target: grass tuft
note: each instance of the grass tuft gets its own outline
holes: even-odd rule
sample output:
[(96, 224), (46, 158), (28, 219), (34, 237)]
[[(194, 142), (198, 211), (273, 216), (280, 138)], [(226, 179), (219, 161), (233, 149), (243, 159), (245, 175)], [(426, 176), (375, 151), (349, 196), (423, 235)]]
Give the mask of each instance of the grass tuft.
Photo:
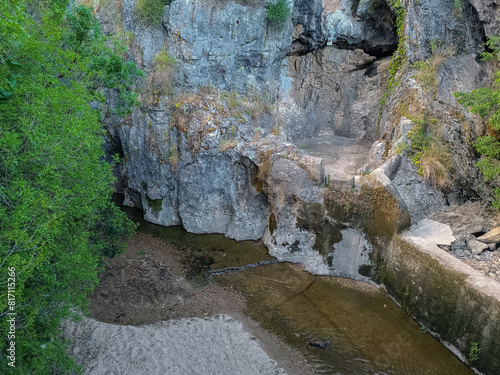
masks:
[(177, 148), (174, 144), (170, 148), (168, 157), (168, 161), (172, 168), (172, 170), (176, 170), (179, 160), (179, 156)]
[(150, 106), (152, 105), (156, 106), (159, 102), (161, 95), (170, 95), (173, 91), (173, 86), (176, 70), (176, 60), (168, 54), (166, 44), (160, 53), (155, 56), (155, 60), (153, 68), (146, 80), (144, 92), (144, 100), (146, 104)]
[(433, 53), (431, 57), (426, 61), (417, 61), (412, 64), (412, 68), (417, 69), (417, 74), (414, 76), (416, 80), (422, 87), (425, 90), (429, 93), (433, 92), (434, 94), (437, 89), (437, 73), (440, 67), (446, 59), (456, 54), (456, 48), (449, 46), (441, 47), (433, 48)]
[(429, 119), (425, 116), (419, 119), (412, 119), (416, 124), (407, 136), (411, 141), (411, 146), (403, 146), (409, 151), (409, 155), (417, 168), (420, 175), (435, 188), (444, 191), (448, 191), (452, 184), (452, 174), (453, 166), (449, 148), (443, 138), (442, 129), (439, 125), (436, 119)]

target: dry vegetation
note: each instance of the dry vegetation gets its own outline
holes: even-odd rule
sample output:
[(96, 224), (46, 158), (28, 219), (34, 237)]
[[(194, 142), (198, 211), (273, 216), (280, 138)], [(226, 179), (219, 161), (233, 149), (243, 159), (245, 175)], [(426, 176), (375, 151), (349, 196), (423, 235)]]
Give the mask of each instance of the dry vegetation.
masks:
[[(422, 94), (418, 88), (406, 89), (400, 93), (400, 99), (393, 109), (391, 122), (394, 127), (398, 125), (403, 117), (412, 121), (415, 125), (407, 135), (410, 145), (398, 144), (394, 151), (396, 153), (406, 152), (417, 168), (419, 174), (434, 187), (443, 191), (448, 191), (453, 181), (453, 165), (449, 148), (443, 137), (443, 127), (448, 120), (439, 114), (429, 111), (432, 106), (429, 98)], [(419, 62), (420, 69), (415, 78), (429, 94), (435, 95), (437, 82), (436, 77), (437, 72), (444, 60), (454, 54), (454, 49), (447, 48), (445, 49), (437, 49), (429, 60), (425, 62)], [(390, 149), (391, 139), (394, 135), (386, 138), (386, 157)], [(394, 137), (399, 137), (397, 131)]]
[(197, 152), (200, 150), (204, 136), (217, 130), (222, 134), (230, 132), (221, 126), (224, 119), (228, 119), (231, 116), (221, 103), (219, 99), (219, 95), (217, 91), (210, 87), (204, 87), (197, 93), (182, 93), (173, 98), (172, 108), (170, 120), (170, 129), (176, 128), (180, 131), (185, 134), (192, 152)]
[(451, 160), (450, 150), (443, 137), (442, 124), (435, 118), (431, 118), (428, 112), (424, 112), (423, 116), (411, 119), (415, 124), (409, 133), (408, 138), (411, 142), (410, 146), (405, 146), (400, 150), (396, 150), (396, 152), (406, 150), (418, 170), (419, 174), (434, 187), (443, 191), (447, 191), (452, 185), (452, 179), (453, 164)]
[(219, 146), (219, 150), (222, 152), (232, 149), (236, 147), (238, 142), (234, 139), (222, 139), (220, 142)]
[(257, 128), (255, 132), (253, 137), (253, 141), (254, 143), (258, 142), (260, 135), (262, 132), (263, 131), (259, 128)]
[(253, 119), (257, 119), (265, 113), (271, 110), (272, 106), (264, 100), (262, 98), (259, 94), (252, 92), (248, 93), (243, 97), (235, 92), (222, 92), (220, 96), (220, 101), (225, 101), (227, 109), (229, 110), (232, 115), (242, 123), (246, 123), (246, 119), (243, 116), (244, 113)]
[(281, 134), (281, 127), (280, 123), (275, 123), (271, 128), (271, 134), (277, 136), (278, 138)]
[(420, 84), (423, 89), (434, 96), (436, 95), (437, 87), (437, 80), (436, 76), (440, 67), (446, 59), (456, 54), (456, 50), (455, 47), (449, 46), (444, 46), (442, 47), (433, 47), (433, 55), (426, 61), (418, 61), (412, 64), (412, 68), (417, 70), (415, 77), (416, 81)]
[(149, 150), (150, 150), (159, 154), (160, 152), (160, 147), (157, 134), (155, 134), (155, 132), (153, 128), (151, 120), (150, 120), (148, 115), (146, 113), (146, 118), (148, 122), (147, 127), (146, 140)]
[(179, 160), (179, 154), (176, 146), (175, 145), (171, 145), (169, 152), (168, 159), (168, 161), (172, 168), (172, 170), (176, 170)]
[(420, 163), (423, 177), (426, 181), (430, 182), (434, 187), (445, 191), (449, 189), (451, 185), (451, 179), (449, 171), (449, 167), (444, 164), (449, 164), (449, 155), (437, 146), (433, 145), (424, 153), (423, 153), (420, 159)]
[(175, 82), (176, 70), (176, 60), (170, 56), (167, 51), (167, 45), (164, 45), (162, 51), (156, 55), (154, 65), (152, 70), (146, 79), (141, 98), (148, 106), (155, 106), (159, 103), (161, 95), (170, 95), (173, 91), (173, 83)]
[[(256, 119), (271, 108), (269, 104), (265, 103), (257, 94), (251, 93), (243, 97), (234, 92), (221, 92), (209, 86), (200, 89), (198, 93), (192, 92), (178, 94), (171, 102), (170, 128), (176, 128), (186, 135), (189, 145), (193, 152), (198, 152), (201, 147), (205, 135), (215, 131), (219, 131), (221, 138), (219, 145), (219, 151), (225, 151), (237, 146), (236, 135), (238, 131), (238, 126), (232, 118), (243, 125), (250, 118)], [(258, 139), (259, 131), (254, 138)]]

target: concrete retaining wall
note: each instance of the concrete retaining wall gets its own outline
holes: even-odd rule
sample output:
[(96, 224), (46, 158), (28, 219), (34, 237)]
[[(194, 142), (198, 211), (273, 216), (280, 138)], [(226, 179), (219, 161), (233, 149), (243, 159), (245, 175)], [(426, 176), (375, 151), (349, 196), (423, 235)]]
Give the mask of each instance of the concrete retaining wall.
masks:
[(404, 234), (396, 235), (383, 255), (383, 264), (379, 269), (379, 278), (385, 285), (390, 295), (394, 297), (410, 315), (414, 316), (422, 325), (439, 335), (440, 339), (454, 345), (467, 359), (474, 342), (481, 350), (478, 360), (471, 365), (485, 374), (500, 374), (500, 284), (483, 275), (421, 237), (410, 232)]

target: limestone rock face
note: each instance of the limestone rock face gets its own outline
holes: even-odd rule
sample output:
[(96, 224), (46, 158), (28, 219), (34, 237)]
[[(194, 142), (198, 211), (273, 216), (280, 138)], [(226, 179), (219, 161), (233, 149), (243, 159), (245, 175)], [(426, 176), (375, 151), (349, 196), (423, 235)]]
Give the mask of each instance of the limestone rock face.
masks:
[(371, 141), (376, 140), (376, 120), (381, 99), (387, 82), (389, 57), (397, 47), (397, 36), (393, 23), (395, 14), (386, 2), (373, 0), (359, 2), (348, 0), (326, 0), (322, 1), (298, 1), (295, 8), (293, 39), (290, 53), (287, 59), (286, 84), (282, 85), (277, 105), (277, 117), (284, 125), (290, 139), (296, 140), (327, 133)]
[[(280, 259), (304, 263), (310, 272), (362, 278), (355, 266), (371, 266), (361, 261), (366, 243), (376, 241), (379, 230), (389, 236), (409, 216), (416, 222), (452, 203), (459, 203), (488, 194), (492, 188), (484, 184), (474, 165), (478, 159), (471, 142), (485, 130), (480, 120), (470, 114), (457, 103), (454, 92), (471, 90), (491, 83), (492, 69), (476, 57), (483, 50), (484, 36), (494, 33), (497, 17), (487, 12), (497, 6), (495, 1), (461, 1), (459, 7), (454, 0), (406, 2), (405, 43), (408, 58), (398, 71), (398, 85), (386, 92), (390, 57), (397, 47), (394, 10), (385, 0), (297, 0), (288, 19), (279, 25), (268, 21), (266, 2), (259, 0), (217, 1), (175, 0), (164, 8), (160, 26), (145, 26), (138, 17), (134, 0), (124, 0), (118, 14), (110, 18), (111, 6), (105, 5), (98, 13), (106, 33), (132, 32), (131, 57), (149, 74), (154, 70), (156, 56), (163, 51), (176, 60), (171, 89), (155, 93), (133, 115), (123, 119), (103, 109), (103, 119), (109, 132), (107, 151), (124, 155), (120, 176), (127, 203), (143, 208), (146, 220), (163, 225), (180, 225), (194, 233), (220, 233), (239, 240), (263, 238), (271, 253)], [(335, 195), (336, 209), (352, 207), (351, 200), (363, 200), (364, 184), (374, 195), (390, 192), (398, 201), (401, 217), (394, 216), (389, 229), (375, 227), (365, 232), (358, 223), (329, 215), (331, 201), (325, 201), (324, 163), (321, 158), (310, 157), (289, 142), (318, 135), (331, 134), (373, 142), (370, 160), (358, 173), (367, 174)], [(454, 180), (451, 186), (437, 187), (425, 179), (409, 150), (412, 134), (425, 115), (441, 128), (439, 134), (449, 151)], [(414, 62), (425, 61), (437, 52), (443, 54), (430, 85), (424, 85)], [(241, 102), (256, 94), (270, 106), (257, 116), (247, 107), (234, 108), (226, 99), (232, 91)], [(473, 240), (466, 235), (458, 237), (456, 244), (468, 249)], [(348, 246), (359, 250), (339, 257)], [(360, 211), (374, 209), (363, 204), (358, 207)]]
[(398, 194), (402, 199), (406, 208), (408, 209), (414, 222), (423, 219), (432, 213), (437, 211), (446, 205), (444, 194), (438, 190), (427, 184), (417, 172), (415, 167), (408, 158), (402, 158), (401, 164), (392, 178), (393, 185)]
[(192, 0), (187, 1), (173, 1), (166, 11), (163, 24), (167, 32), (168, 53), (181, 63), (179, 69), (179, 78), (185, 88), (197, 89), (202, 86), (210, 86), (243, 92), (254, 89), (274, 97), (277, 93), (282, 62), (291, 45), (292, 27), (290, 21), (279, 26), (267, 22), (267, 11), (265, 1), (242, 2), (243, 6), (237, 2), (226, 2), (222, 7), (220, 2), (213, 0), (200, 2)]
[(500, 21), (497, 15), (500, 7), (500, 2), (497, 0), (471, 0), (470, 2), (474, 7), (478, 14), (479, 18), (481, 22), (484, 26), (484, 30), (487, 37), (488, 37), (500, 34)]
[[(255, 179), (258, 173), (255, 147), (244, 152), (241, 145), (245, 137), (242, 132), (249, 129), (243, 126), (238, 131), (235, 119), (230, 116), (216, 124), (215, 110), (210, 103), (202, 101), (192, 105), (194, 114), (184, 117), (187, 122), (185, 129), (171, 126), (172, 120), (167, 111), (136, 113), (133, 116), (132, 126), (120, 126), (117, 130), (123, 149), (124, 158), (127, 162), (123, 172), (127, 177), (128, 185), (125, 191), (125, 203), (144, 208), (145, 219), (151, 222), (166, 226), (182, 224), (186, 230), (195, 233), (221, 233), (238, 240), (256, 240), (262, 237), (266, 228), (269, 209), (266, 196), (257, 190)], [(212, 120), (205, 120), (213, 115)]]
[(317, 184), (308, 177), (307, 171), (293, 162), (274, 154), (271, 158), (272, 166), (265, 181), (267, 194), (272, 206), (272, 220), (263, 239), (264, 243), (269, 249), (270, 254), (283, 261), (289, 261), (304, 264), (306, 270), (321, 274), (328, 274), (328, 268), (324, 257), (318, 252), (312, 249), (314, 243), (315, 235), (306, 228), (297, 227), (296, 219), (297, 212), (303, 204), (321, 204), (320, 189)]
[(346, 277), (366, 281), (370, 281), (372, 263), (370, 259), (373, 249), (366, 236), (357, 230), (349, 228), (341, 231), (342, 239), (339, 243), (335, 244), (333, 250), (329, 256), (331, 260), (331, 265), (333, 269), (331, 273), (335, 276)]
[(420, 221), (409, 229), (410, 234), (423, 239), (432, 244), (437, 245), (443, 245), (450, 246), (455, 239), (452, 234), (452, 230), (449, 225), (443, 224), (426, 218)]
[(348, 49), (357, 48), (362, 49), (367, 53), (378, 57), (390, 55), (397, 45), (397, 36), (393, 25), (394, 13), (385, 1), (368, 0), (363, 2), (348, 0), (295, 0), (293, 21), (294, 25), (293, 39), (291, 51), (291, 55), (302, 55), (317, 49), (325, 44)]
[[(278, 109), (283, 108), (283, 122), (286, 127), (288, 135), (293, 139), (304, 138), (314, 136), (320, 133), (330, 133), (351, 138), (371, 140), (375, 139), (376, 125), (376, 120), (387, 77), (389, 59), (378, 59), (365, 53), (361, 49), (351, 50), (344, 50), (331, 47), (326, 47), (302, 56), (292, 56), (288, 57), (287, 74), (291, 78), (292, 82), (289, 92), (290, 99), (278, 103)], [(290, 116), (285, 109), (290, 107), (294, 108), (298, 115)]]
[(438, 2), (430, 0), (420, 0), (418, 5), (408, 7), (405, 19), (405, 28), (408, 39), (408, 57), (411, 62), (428, 58), (432, 53), (434, 49), (447, 45), (454, 46), (459, 54), (464, 54), (477, 53), (483, 50), (482, 44), (484, 43), (484, 30), (479, 26), (480, 22), (477, 10), (466, 1), (458, 3), (452, 0), (442, 1)]

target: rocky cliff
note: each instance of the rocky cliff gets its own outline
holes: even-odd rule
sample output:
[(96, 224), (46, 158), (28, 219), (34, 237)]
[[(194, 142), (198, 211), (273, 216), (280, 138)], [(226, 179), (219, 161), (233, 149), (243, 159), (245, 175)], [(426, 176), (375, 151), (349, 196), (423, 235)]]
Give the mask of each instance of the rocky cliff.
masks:
[[(268, 2), (261, 0), (174, 0), (165, 5), (156, 25), (148, 24), (141, 16), (140, 6), (133, 0), (93, 1), (105, 33), (127, 33), (130, 55), (145, 71), (144, 83), (138, 88), (143, 105), (124, 119), (103, 108), (103, 120), (108, 130), (108, 152), (121, 154), (117, 188), (125, 191), (125, 204), (142, 208), (146, 220), (163, 225), (180, 225), (193, 233), (220, 233), (238, 240), (263, 240), (271, 254), (283, 260), (303, 263), (313, 273), (345, 276), (366, 280), (377, 280), (386, 249), (395, 234), (426, 217), (449, 207), (472, 201), (491, 203), (493, 183), (486, 184), (475, 166), (478, 159), (472, 142), (486, 131), (483, 123), (457, 103), (454, 93), (491, 85), (495, 67), (480, 60), (486, 38), (500, 32), (496, 1), (368, 0), (289, 0), (290, 13), (279, 23), (268, 19)], [(343, 168), (350, 160), (344, 145), (348, 139), (370, 149), (348, 174), (334, 180), (331, 168)], [(471, 231), (462, 233), (454, 250), (469, 251), (470, 258), (476, 255)], [(306, 140), (313, 137), (334, 144), (308, 156)], [(328, 147), (340, 149), (327, 161)]]
[[(471, 199), (491, 199), (491, 187), (484, 184), (474, 164), (478, 160), (471, 142), (485, 130), (483, 124), (458, 104), (453, 92), (468, 91), (492, 82), (491, 67), (477, 59), (486, 37), (494, 32), (496, 24), (487, 14), (488, 5), (449, 1), (438, 3), (423, 0), (415, 2), (355, 1), (297, 1), (290, 5), (291, 13), (283, 22), (271, 22), (267, 17), (267, 3), (257, 1), (220, 2), (174, 1), (164, 7), (155, 27), (142, 20), (138, 3), (128, 0), (120, 2), (101, 2), (98, 13), (106, 33), (128, 32), (131, 55), (144, 69), (146, 76), (139, 90), (143, 106), (126, 119), (108, 113), (104, 120), (108, 127), (113, 151), (123, 154), (122, 174), (127, 202), (143, 208), (147, 220), (164, 225), (182, 225), (190, 231), (222, 233), (238, 240), (262, 238), (272, 216), (279, 234), (282, 226), (290, 238), (292, 230), (304, 238), (280, 242), (266, 234), (266, 243), (288, 243), (276, 253), (291, 253), (293, 243), (310, 255), (316, 234), (297, 227), (297, 201), (309, 203), (322, 202), (323, 171), (310, 172), (297, 157), (304, 153), (300, 147), (304, 138), (318, 136), (342, 136), (373, 144), (364, 166), (357, 172), (371, 175), (357, 180), (387, 187), (415, 222), (450, 204), (459, 204)], [(422, 128), (436, 141), (437, 154), (427, 164), (411, 151), (412, 136)], [(289, 168), (299, 168), (307, 178), (291, 180), (285, 184), (275, 180), (281, 168), (286, 175)], [(327, 267), (326, 257), (317, 270)]]

